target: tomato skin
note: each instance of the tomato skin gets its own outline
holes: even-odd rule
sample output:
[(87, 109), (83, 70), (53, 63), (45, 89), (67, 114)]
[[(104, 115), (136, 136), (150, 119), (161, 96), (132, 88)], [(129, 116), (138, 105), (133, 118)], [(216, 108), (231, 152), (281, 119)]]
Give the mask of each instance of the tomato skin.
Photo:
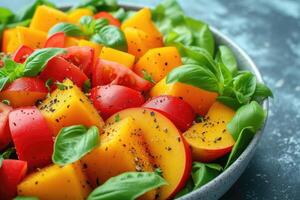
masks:
[[(46, 67), (39, 76), (42, 80), (46, 81), (51, 78), (53, 82), (60, 81), (58, 82), (63, 82), (64, 78), (68, 78), (74, 82), (77, 86), (81, 88), (86, 80), (88, 80), (88, 77), (77, 67), (73, 64), (61, 57), (53, 57), (48, 63)], [(53, 90), (56, 87), (52, 87)]]
[(6, 160), (3, 160), (2, 166), (0, 169), (0, 194), (1, 200), (10, 200), (14, 198), (17, 194), (17, 186), (25, 176), (27, 171), (27, 165), (26, 161), (5, 159)]
[(118, 85), (108, 85), (104, 86), (98, 86), (92, 89), (90, 98), (93, 103), (95, 107), (100, 113), (103, 118), (106, 119), (117, 112), (127, 108), (140, 107), (145, 101), (145, 100), (141, 93), (137, 91), (127, 87)]
[(17, 154), (20, 160), (27, 161), (29, 170), (32, 170), (36, 168), (40, 168), (45, 166), (51, 163), (51, 159), (53, 151), (53, 143), (54, 145), (52, 134), (48, 125), (46, 121), (40, 112), (36, 107), (32, 106), (33, 107), (25, 107), (16, 109), (9, 114), (9, 125), (13, 142), (14, 142)]
[(31, 48), (25, 45), (23, 45), (19, 47), (13, 55), (12, 58), (15, 62), (20, 63), (24, 63), (29, 55), (33, 53), (34, 50)]
[(10, 101), (12, 107), (31, 106), (35, 105), (36, 101), (44, 99), (47, 95), (48, 91), (45, 85), (44, 81), (38, 78), (23, 77), (18, 79), (14, 81), (9, 85), (4, 90), (0, 92), (0, 99), (6, 99)]
[(94, 49), (90, 47), (86, 46), (82, 46), (80, 47), (76, 46), (72, 46), (67, 48), (66, 47), (67, 53), (61, 57), (65, 58), (68, 61), (72, 63), (79, 68), (88, 76), (90, 76), (91, 75), (94, 63)]
[(143, 107), (152, 109), (157, 111), (164, 115), (172, 121), (176, 126), (179, 130), (184, 131), (188, 129), (192, 124), (194, 120), (195, 116), (195, 114), (191, 106), (183, 100), (177, 97), (165, 95), (161, 95), (163, 96), (158, 96), (148, 100), (143, 106)]
[(0, 102), (0, 150), (2, 150), (9, 144), (11, 140), (11, 136), (9, 128), (8, 119), (8, 117), (11, 110), (12, 112), (12, 107), (9, 106), (5, 104)]
[(94, 19), (97, 19), (104, 18), (108, 20), (110, 25), (113, 25), (119, 27), (121, 26), (121, 22), (119, 20), (109, 13), (104, 11), (103, 11), (101, 12), (100, 12), (94, 15)]
[(92, 82), (93, 86), (106, 85), (110, 84), (113, 85), (122, 85), (140, 91), (145, 91), (149, 90), (152, 86), (152, 83), (140, 77), (128, 68), (118, 63), (101, 59), (98, 59), (97, 63), (94, 68), (92, 76)]
[(54, 34), (49, 37), (46, 41), (44, 47), (47, 48), (51, 47), (64, 48), (65, 44), (65, 41), (66, 37), (64, 33), (65, 32), (58, 32)]

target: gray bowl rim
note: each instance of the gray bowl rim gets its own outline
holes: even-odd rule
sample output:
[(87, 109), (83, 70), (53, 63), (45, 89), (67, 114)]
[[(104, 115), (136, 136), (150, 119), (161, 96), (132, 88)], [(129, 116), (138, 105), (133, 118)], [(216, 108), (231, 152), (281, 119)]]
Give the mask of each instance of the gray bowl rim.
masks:
[[(228, 177), (236, 171), (244, 160), (247, 160), (247, 157), (251, 156), (252, 158), (254, 151), (255, 151), (261, 137), (262, 137), (263, 131), (267, 122), (268, 118), (269, 104), (269, 100), (265, 99), (262, 103), (263, 108), (266, 113), (266, 119), (264, 124), (262, 128), (256, 133), (254, 137), (250, 143), (239, 157), (223, 172), (214, 179), (201, 187), (177, 199), (185, 200), (183, 199), (193, 199), (198, 196), (198, 195), (210, 190), (210, 188), (218, 182)], [(257, 81), (261, 83), (264, 83), (262, 76), (257, 67), (253, 61), (244, 50), (240, 47), (228, 37), (222, 33), (217, 29), (213, 26), (209, 25), (212, 32), (214, 36), (217, 36), (222, 39), (225, 43), (229, 45), (231, 49), (235, 49), (236, 52), (240, 54), (240, 56), (244, 59), (248, 66), (247, 69), (251, 71), (255, 74)], [(141, 4), (136, 5), (128, 3), (120, 3), (119, 6), (127, 10), (138, 10), (144, 6)], [(62, 6), (61, 9), (63, 10), (68, 8), (71, 6)], [(226, 191), (221, 193), (223, 195)], [(244, 168), (242, 172), (245, 170)]]
[[(199, 195), (197, 194), (203, 193), (206, 191), (218, 182), (227, 177), (231, 174), (235, 172), (239, 166), (247, 157), (252, 156), (257, 146), (259, 141), (262, 136), (263, 131), (267, 122), (268, 116), (269, 107), (269, 103), (268, 99), (265, 99), (262, 104), (263, 108), (266, 112), (266, 119), (264, 124), (262, 128), (256, 133), (254, 137), (250, 143), (239, 157), (227, 169), (214, 179), (203, 186), (177, 199), (193, 199)], [(257, 67), (253, 61), (244, 50), (240, 47), (228, 37), (222, 33), (214, 27), (210, 26), (211, 31), (212, 31), (214, 36), (216, 35), (227, 43), (234, 49), (238, 52), (248, 65), (248, 70), (250, 70), (254, 73), (256, 77), (258, 82), (264, 83), (262, 76)], [(141, 5), (137, 5), (126, 3), (119, 5), (127, 10), (137, 10), (143, 7)]]

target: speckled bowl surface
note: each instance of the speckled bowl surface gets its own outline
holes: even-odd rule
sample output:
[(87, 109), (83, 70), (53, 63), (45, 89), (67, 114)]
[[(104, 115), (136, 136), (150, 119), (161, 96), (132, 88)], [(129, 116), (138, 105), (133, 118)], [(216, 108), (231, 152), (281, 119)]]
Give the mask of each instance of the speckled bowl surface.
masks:
[[(250, 161), (253, 156), (259, 141), (262, 136), (262, 134), (264, 127), (257, 133), (243, 153), (240, 156), (232, 165), (217, 177), (205, 185), (198, 189), (180, 198), (180, 200), (211, 200), (218, 199), (224, 195), (237, 180), (245, 170)], [(248, 55), (237, 45), (230, 39), (224, 35), (215, 28), (211, 27), (216, 43), (216, 45), (225, 45), (229, 47), (234, 53), (237, 59), (238, 63), (239, 69), (244, 69), (253, 72), (256, 76), (258, 82), (263, 82), (262, 77), (258, 69), (254, 63)], [(138, 6), (132, 5), (122, 5), (125, 9), (134, 10), (140, 9)], [(263, 103), (264, 110), (268, 111), (268, 100), (265, 100)]]

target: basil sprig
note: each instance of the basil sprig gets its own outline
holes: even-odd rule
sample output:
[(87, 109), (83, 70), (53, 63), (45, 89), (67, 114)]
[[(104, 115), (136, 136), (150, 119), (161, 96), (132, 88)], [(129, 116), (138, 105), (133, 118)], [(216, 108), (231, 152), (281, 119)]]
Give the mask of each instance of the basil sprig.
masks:
[(128, 200), (132, 200), (136, 199), (147, 192), (154, 189), (167, 184), (167, 183), (158, 173), (154, 172), (128, 172), (111, 178), (102, 185), (98, 187), (88, 196), (87, 200), (112, 200), (119, 199)]
[(54, 151), (52, 157), (53, 163), (60, 165), (64, 165), (75, 162), (91, 151), (99, 145), (99, 132), (97, 126), (92, 126), (88, 129), (82, 125), (76, 125), (63, 128), (61, 130), (56, 138), (54, 146)]
[(0, 70), (0, 92), (6, 85), (6, 84), (10, 83), (19, 78), (23, 76), (35, 76), (39, 74), (45, 67), (49, 60), (57, 55), (65, 53), (65, 50), (60, 48), (46, 48), (42, 49), (39, 49), (35, 51), (27, 58), (25, 63), (23, 64), (18, 63), (13, 61), (13, 60), (8, 57), (3, 57), (4, 65)]
[(222, 166), (218, 164), (214, 163), (209, 163), (193, 162), (192, 168), (191, 177), (184, 188), (179, 192), (177, 193), (176, 198), (178, 198), (190, 192), (199, 188), (207, 183), (219, 175), (223, 170)]

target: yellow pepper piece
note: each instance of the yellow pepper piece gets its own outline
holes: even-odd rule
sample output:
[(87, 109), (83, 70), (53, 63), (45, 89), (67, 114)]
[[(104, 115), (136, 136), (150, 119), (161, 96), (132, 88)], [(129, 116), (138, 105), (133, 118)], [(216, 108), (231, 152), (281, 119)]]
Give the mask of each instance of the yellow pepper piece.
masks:
[(82, 124), (88, 127), (94, 125), (98, 127), (100, 132), (104, 124), (102, 119), (97, 112), (89, 100), (79, 88), (75, 85), (68, 78), (62, 83), (65, 87), (65, 89), (61, 90), (57, 88), (56, 90), (51, 93), (51, 96), (46, 99), (39, 107), (43, 115), (47, 121), (51, 129), (54, 136), (56, 136), (62, 128), (66, 126)]
[(138, 75), (143, 76), (143, 72), (144, 70), (148, 72), (151, 76), (153, 80), (157, 82), (164, 78), (170, 71), (176, 67), (181, 65), (182, 63), (180, 55), (176, 47), (162, 47), (160, 48), (156, 48), (148, 50), (139, 60), (136, 64), (134, 68), (134, 70)]
[(40, 5), (42, 6), (38, 6), (35, 12), (30, 25), (30, 28), (36, 29), (41, 31), (48, 32), (51, 27), (58, 23), (62, 22), (66, 22), (68, 19), (67, 14), (66, 14), (63, 12), (54, 8), (46, 6), (47, 5)]
[(3, 44), (2, 49), (4, 52), (11, 53), (16, 51), (21, 45), (25, 45), (34, 49), (44, 47), (47, 38), (47, 34), (41, 31), (37, 30), (31, 29), (27, 27), (18, 26), (17, 28), (5, 30), (3, 36)]
[(92, 42), (93, 41), (90, 41), (82, 39), (80, 40), (79, 41), (78, 46), (86, 46), (90, 47), (94, 49), (94, 58), (98, 58), (100, 54), (102, 47), (100, 44)]
[(79, 40), (77, 38), (73, 37), (66, 37), (65, 42), (65, 47), (76, 46), (78, 46), (79, 42)]
[(111, 61), (119, 63), (131, 69), (132, 69), (135, 60), (135, 56), (131, 55), (132, 54), (127, 53), (111, 48), (107, 47), (103, 47), (100, 54), (100, 58), (102, 59)]
[(93, 15), (93, 11), (91, 9), (85, 8), (78, 8), (73, 10), (69, 13), (68, 14), (68, 21), (72, 23), (78, 24), (79, 23), (81, 18), (84, 16), (91, 16)]
[(204, 116), (216, 100), (216, 99), (218, 95), (217, 93), (207, 91), (190, 85), (178, 82), (170, 84), (166, 84), (166, 78), (164, 78), (154, 86), (150, 92), (150, 96), (169, 95), (175, 96), (181, 98), (191, 105), (195, 112), (196, 112)]
[(76, 163), (74, 164), (70, 164), (62, 167), (57, 165), (53, 165), (43, 169), (30, 175), (23, 180), (18, 186), (18, 195), (23, 196), (33, 196), (43, 200), (65, 199), (66, 200), (84, 200), (88, 195), (91, 191), (91, 187), (87, 184), (87, 180), (81, 169), (80, 164)]

